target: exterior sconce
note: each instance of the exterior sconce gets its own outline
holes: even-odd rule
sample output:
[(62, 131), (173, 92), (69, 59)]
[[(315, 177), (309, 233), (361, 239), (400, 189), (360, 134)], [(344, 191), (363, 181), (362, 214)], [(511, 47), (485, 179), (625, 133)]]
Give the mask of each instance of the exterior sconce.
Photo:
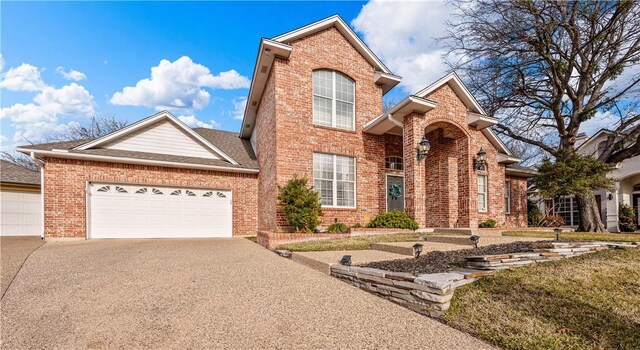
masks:
[(478, 171), (485, 171), (486, 169), (486, 165), (487, 155), (482, 146), (480, 150), (477, 154), (473, 159), (473, 165), (475, 170)]
[(424, 134), (421, 140), (418, 144), (417, 151), (417, 161), (420, 162), (424, 159), (426, 159), (428, 153), (430, 149), (430, 143)]
[(608, 200), (613, 200), (613, 195), (614, 194), (610, 193), (608, 195)]

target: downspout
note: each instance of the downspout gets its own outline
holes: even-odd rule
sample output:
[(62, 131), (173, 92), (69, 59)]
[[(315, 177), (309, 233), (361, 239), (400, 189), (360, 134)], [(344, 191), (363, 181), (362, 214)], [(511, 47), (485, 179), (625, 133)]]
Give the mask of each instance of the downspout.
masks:
[(45, 212), (44, 210), (45, 206), (44, 205), (44, 173), (45, 169), (44, 166), (44, 162), (36, 158), (34, 152), (30, 152), (30, 157), (40, 168), (40, 195), (41, 217), (41, 221), (40, 234), (41, 240), (45, 240), (44, 233)]

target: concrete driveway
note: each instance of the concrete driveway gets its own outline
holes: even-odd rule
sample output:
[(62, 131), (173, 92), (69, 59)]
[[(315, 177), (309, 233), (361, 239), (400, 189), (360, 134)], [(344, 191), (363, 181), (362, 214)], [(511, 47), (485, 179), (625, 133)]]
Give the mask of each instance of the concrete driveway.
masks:
[(463, 333), (274, 254), (247, 240), (239, 238), (215, 240), (102, 240), (67, 242), (49, 242), (32, 253), (16, 276), (1, 302), (2, 347), (7, 349), (70, 348), (322, 348), (424, 348), (481, 349), (489, 346)]

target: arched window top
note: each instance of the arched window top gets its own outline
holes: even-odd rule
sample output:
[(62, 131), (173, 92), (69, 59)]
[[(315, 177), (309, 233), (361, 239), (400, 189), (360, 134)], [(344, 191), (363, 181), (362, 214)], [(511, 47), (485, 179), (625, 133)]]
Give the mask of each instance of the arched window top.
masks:
[(97, 191), (98, 192), (109, 192), (110, 190), (110, 186), (104, 186), (100, 187)]
[(386, 169), (397, 170), (403, 170), (403, 159), (402, 157), (394, 156), (390, 156), (385, 158), (385, 165)]
[(331, 70), (322, 69), (313, 71), (313, 124), (349, 130), (355, 130), (355, 82), (347, 76), (339, 72)]

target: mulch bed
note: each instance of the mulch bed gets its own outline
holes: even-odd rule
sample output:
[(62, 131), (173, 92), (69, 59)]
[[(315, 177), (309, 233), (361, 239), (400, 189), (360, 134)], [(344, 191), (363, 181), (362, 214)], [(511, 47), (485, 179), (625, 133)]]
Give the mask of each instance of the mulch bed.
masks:
[(480, 247), (477, 249), (470, 249), (451, 251), (436, 251), (424, 253), (418, 259), (412, 258), (386, 261), (382, 261), (365, 264), (360, 266), (374, 268), (397, 272), (405, 272), (418, 274), (447, 272), (448, 271), (465, 268), (465, 257), (472, 255), (491, 255), (506, 254), (532, 251), (532, 245), (540, 242), (512, 242), (514, 243), (499, 244)]

